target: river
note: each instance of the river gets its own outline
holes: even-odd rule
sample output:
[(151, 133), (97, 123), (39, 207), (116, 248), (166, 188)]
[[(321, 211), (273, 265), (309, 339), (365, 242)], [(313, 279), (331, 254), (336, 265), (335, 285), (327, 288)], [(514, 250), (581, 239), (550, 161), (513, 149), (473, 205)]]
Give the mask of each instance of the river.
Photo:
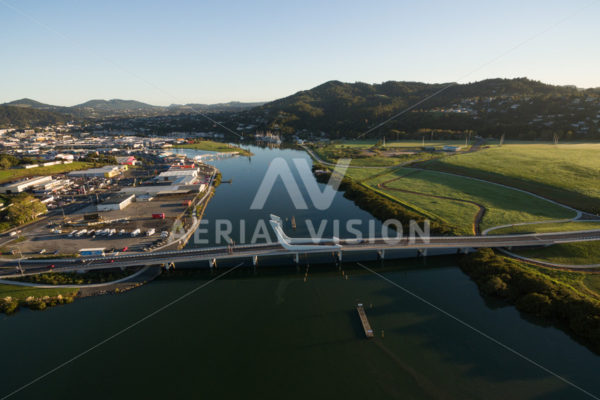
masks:
[[(244, 398), (447, 399), (455, 398), (508, 399), (584, 399), (590, 396), (550, 374), (549, 370), (592, 394), (600, 394), (600, 358), (556, 328), (542, 326), (522, 317), (513, 307), (483, 299), (472, 281), (456, 265), (456, 256), (448, 256), (361, 263), (377, 270), (386, 280), (349, 261), (340, 267), (303, 258), (298, 268), (285, 259), (259, 260), (258, 267), (242, 266), (222, 278), (211, 281), (226, 269), (181, 271), (124, 294), (80, 299), (71, 304), (37, 312), (22, 309), (13, 316), (0, 315), (0, 338), (2, 345), (0, 372), (0, 399), (27, 384), (31, 384), (9, 398), (111, 399), (140, 398)], [(338, 193), (327, 210), (316, 210), (291, 159), (309, 159), (303, 151), (251, 147), (256, 156), (215, 161), (228, 183), (222, 183), (205, 211), (206, 229), (213, 232), (218, 220), (232, 221), (231, 237), (238, 243), (249, 241), (257, 224), (271, 213), (282, 216), (289, 236), (307, 236), (310, 232), (306, 219), (317, 227), (321, 219), (329, 221), (322, 236), (337, 234), (333, 221), (339, 220), (342, 227), (350, 217), (363, 222), (358, 227), (366, 232), (372, 217)], [(308, 209), (296, 210), (282, 182), (278, 180), (261, 210), (249, 210), (271, 160), (282, 156), (295, 177)], [(376, 336), (366, 340), (354, 306), (362, 301)], [(213, 235), (201, 234), (188, 246), (208, 246), (220, 242)], [(290, 227), (292, 215), (298, 224), (295, 231)], [(374, 230), (379, 231), (382, 225), (376, 221)]]

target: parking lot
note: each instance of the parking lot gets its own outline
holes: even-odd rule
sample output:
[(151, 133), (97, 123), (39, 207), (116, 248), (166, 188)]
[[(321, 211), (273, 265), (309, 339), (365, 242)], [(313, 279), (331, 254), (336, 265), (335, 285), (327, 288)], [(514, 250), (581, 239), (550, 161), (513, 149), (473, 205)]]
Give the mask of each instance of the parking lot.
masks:
[[(177, 218), (181, 216), (188, 207), (185, 203), (195, 198), (194, 194), (182, 194), (157, 197), (150, 201), (138, 201), (134, 202), (122, 210), (117, 210), (101, 212), (96, 212), (96, 205), (91, 203), (78, 203), (65, 208), (65, 216), (60, 212), (56, 212), (44, 220), (25, 228), (22, 233), (26, 240), (9, 246), (11, 248), (17, 248), (26, 256), (38, 254), (77, 254), (81, 248), (105, 248), (107, 252), (116, 251), (121, 251), (125, 248), (129, 251), (142, 251), (159, 242), (164, 242), (164, 232), (171, 232)], [(83, 216), (97, 213), (100, 217), (99, 221), (85, 221)], [(153, 218), (152, 214), (164, 214), (164, 219)], [(138, 232), (137, 236), (132, 236), (132, 232)], [(73, 236), (72, 232), (79, 232)]]

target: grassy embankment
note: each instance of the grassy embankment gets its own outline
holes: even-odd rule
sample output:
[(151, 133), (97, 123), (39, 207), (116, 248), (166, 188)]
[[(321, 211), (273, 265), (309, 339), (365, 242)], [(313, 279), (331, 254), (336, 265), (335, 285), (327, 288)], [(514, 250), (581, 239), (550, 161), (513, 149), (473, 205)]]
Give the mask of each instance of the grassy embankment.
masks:
[[(473, 234), (473, 219), (481, 206), (485, 208), (485, 213), (481, 221), (481, 230), (504, 224), (573, 218), (575, 213), (554, 204), (518, 191), (458, 176), (442, 174), (432, 170), (422, 172), (407, 168), (387, 169), (350, 169), (347, 174), (356, 181), (397, 201), (409, 209), (449, 227), (458, 234)], [(461, 163), (463, 159), (476, 160), (476, 164), (490, 169), (499, 164), (507, 171), (518, 172), (526, 171), (531, 166), (526, 155), (529, 148), (535, 162), (543, 162), (553, 176), (548, 178), (539, 178), (539, 167), (529, 175), (539, 180), (547, 180), (548, 184), (561, 185), (572, 188), (580, 185), (571, 181), (581, 179), (586, 181), (585, 185), (594, 185), (588, 192), (600, 191), (600, 180), (598, 172), (600, 168), (600, 145), (591, 145), (590, 150), (581, 145), (547, 145), (537, 144), (495, 146), (475, 153), (461, 154), (427, 162), (426, 167), (443, 163)], [(558, 260), (554, 254), (563, 253), (574, 257), (562, 257), (562, 261), (577, 264), (594, 264), (600, 262), (593, 251), (589, 251), (594, 245), (583, 243), (556, 246), (557, 251), (549, 248), (530, 250), (527, 255), (543, 256), (543, 252), (547, 249), (552, 256), (548, 260)], [(548, 232), (599, 228), (600, 224), (591, 222), (573, 222), (558, 224), (539, 224), (507, 228), (490, 233), (494, 234)], [(535, 192), (538, 186), (524, 184), (522, 188)], [(582, 163), (593, 168), (585, 175)], [(536, 192), (546, 196), (553, 191)], [(489, 167), (484, 163), (490, 153)], [(476, 176), (475, 172), (466, 174), (464, 169), (462, 174)], [(518, 157), (513, 156), (513, 149), (517, 150)], [(549, 156), (543, 158), (540, 149)], [(574, 163), (575, 168), (569, 168), (570, 161)], [(555, 191), (565, 190), (559, 187)], [(494, 159), (501, 156), (508, 158)], [(446, 198), (458, 199), (453, 201)]]
[[(600, 214), (600, 144), (594, 143), (558, 144), (518, 144), (493, 145), (479, 152), (458, 155), (451, 157), (425, 162), (422, 166), (429, 169), (455, 173), (492, 181), (520, 188), (584, 211)], [(599, 251), (595, 249), (599, 242), (582, 242), (584, 243), (562, 244), (538, 249), (516, 250), (518, 254), (529, 257), (561, 264), (593, 264), (600, 263)], [(536, 232), (540, 233), (563, 230), (597, 229), (599, 224), (589, 223), (550, 224), (531, 225), (526, 227), (513, 227), (491, 232), (494, 234), (509, 233)]]
[(13, 180), (27, 177), (36, 176), (54, 175), (82, 169), (92, 168), (95, 164), (86, 162), (76, 161), (70, 164), (61, 164), (44, 167), (38, 167), (27, 169), (18, 168), (4, 169), (0, 170), (0, 183), (2, 183)]
[[(482, 230), (494, 226), (511, 223), (569, 218), (575, 217), (574, 212), (546, 201), (515, 190), (466, 178), (444, 174), (433, 171), (418, 171), (407, 168), (386, 169), (349, 169), (346, 175), (356, 182), (366, 186), (382, 195), (398, 202), (408, 209), (448, 227), (457, 234), (473, 234), (475, 218), (481, 208), (486, 209), (480, 224)], [(354, 143), (350, 141), (338, 144), (334, 144), (317, 149), (317, 153), (332, 163), (342, 157), (350, 157), (374, 144), (373, 141)], [(402, 147), (415, 149), (423, 145), (418, 142), (393, 142), (386, 144), (386, 148)], [(366, 159), (373, 166), (382, 165), (375, 160), (383, 157), (377, 155)], [(438, 147), (447, 144), (459, 145), (464, 143), (452, 143), (440, 142), (435, 144), (426, 142), (426, 146)], [(430, 153), (419, 153), (411, 156), (415, 160)], [(470, 154), (461, 154), (443, 158), (448, 159), (467, 156)]]
[(534, 233), (542, 233), (576, 231), (580, 231), (600, 229), (600, 221), (585, 220), (587, 221), (579, 221), (556, 223), (530, 224), (525, 225), (513, 226), (493, 230), (488, 233), (490, 235), (523, 234)]
[[(0, 284), (0, 312), (12, 313), (17, 310), (20, 306), (24, 306), (38, 310), (51, 306), (68, 303), (72, 302), (79, 289), (69, 288), (41, 288), (22, 286), (7, 284)], [(138, 268), (129, 268), (122, 271), (90, 271), (84, 274), (72, 273), (49, 273), (22, 277), (14, 280), (44, 285), (77, 285), (94, 284), (114, 281), (128, 276), (136, 272)]]
[(71, 303), (79, 290), (70, 288), (37, 288), (22, 286), (0, 284), (0, 311), (9, 314), (16, 311), (19, 307), (24, 306), (32, 309), (39, 310), (45, 309), (46, 307), (61, 304)]
[(479, 225), (482, 230), (491, 227), (511, 223), (570, 218), (574, 217), (575, 213), (565, 208), (522, 192), (461, 177), (442, 174), (432, 171), (423, 171), (406, 168), (400, 168), (389, 173), (366, 179), (365, 184), (394, 198), (411, 208), (435, 220), (448, 225), (461, 234), (473, 234), (475, 218), (481, 208), (485, 210)]
[[(354, 141), (338, 141), (330, 144), (313, 146), (313, 149), (317, 155), (325, 161), (335, 163), (338, 158), (352, 158), (351, 165), (356, 167), (360, 166), (379, 167), (391, 167), (409, 162), (420, 160), (421, 161), (439, 157), (440, 154), (429, 152), (421, 152), (423, 146), (422, 142), (408, 141), (398, 141), (386, 142), (385, 147), (375, 140), (358, 140)], [(425, 141), (425, 147), (434, 147), (439, 149), (445, 145), (460, 145), (464, 146), (464, 142), (455, 141), (431, 142)]]
[[(572, 243), (559, 244), (547, 247), (523, 249), (513, 249), (512, 252), (526, 257), (557, 264), (576, 265), (587, 265), (600, 264), (600, 242), (596, 241)], [(492, 231), (489, 235), (514, 234), (537, 233), (544, 233), (560, 231), (582, 231), (596, 229), (600, 229), (600, 222), (596, 221), (589, 221), (585, 222), (575, 222), (555, 223), (517, 226), (504, 228)]]
[(253, 155), (251, 152), (238, 146), (226, 143), (218, 142), (210, 140), (201, 140), (194, 143), (188, 143), (180, 145), (174, 145), (173, 148), (180, 148), (200, 150), (206, 151), (221, 152), (238, 152), (244, 156), (249, 156)]
[(431, 161), (421, 164), (424, 168), (470, 176), (508, 185), (526, 190), (576, 208), (591, 212), (600, 212), (600, 144), (579, 144), (511, 144), (500, 146), (495, 145), (481, 151)]
[(586, 241), (588, 242), (570, 243), (566, 243), (556, 244), (548, 247), (513, 249), (512, 252), (525, 257), (557, 264), (572, 265), (600, 265), (600, 241)]

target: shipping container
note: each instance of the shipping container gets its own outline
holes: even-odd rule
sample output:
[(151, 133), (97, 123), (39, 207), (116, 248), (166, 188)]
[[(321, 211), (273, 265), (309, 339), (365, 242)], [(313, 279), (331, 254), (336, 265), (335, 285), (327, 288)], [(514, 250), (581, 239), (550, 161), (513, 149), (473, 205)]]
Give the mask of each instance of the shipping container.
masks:
[(89, 221), (96, 221), (100, 219), (100, 217), (98, 213), (93, 213), (91, 214), (85, 214), (84, 216), (84, 220)]
[(79, 255), (83, 257), (90, 256), (105, 256), (105, 248), (91, 248), (87, 249), (80, 249), (79, 251)]
[(165, 217), (165, 213), (154, 213), (156, 214), (152, 214), (152, 218), (155, 219), (164, 219)]

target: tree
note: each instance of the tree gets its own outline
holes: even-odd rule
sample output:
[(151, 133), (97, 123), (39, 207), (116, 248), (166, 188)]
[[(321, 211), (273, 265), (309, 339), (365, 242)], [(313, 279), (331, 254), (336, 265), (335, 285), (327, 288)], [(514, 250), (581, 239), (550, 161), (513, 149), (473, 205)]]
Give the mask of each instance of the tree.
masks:
[(19, 164), (19, 159), (16, 157), (12, 155), (8, 154), (1, 154), (0, 157), (0, 167), (3, 169), (7, 169)]
[(11, 204), (8, 208), (7, 215), (8, 220), (14, 225), (20, 225), (26, 223), (35, 219), (38, 215), (46, 213), (47, 209), (45, 205), (31, 195), (27, 194), (20, 194), (13, 197)]

